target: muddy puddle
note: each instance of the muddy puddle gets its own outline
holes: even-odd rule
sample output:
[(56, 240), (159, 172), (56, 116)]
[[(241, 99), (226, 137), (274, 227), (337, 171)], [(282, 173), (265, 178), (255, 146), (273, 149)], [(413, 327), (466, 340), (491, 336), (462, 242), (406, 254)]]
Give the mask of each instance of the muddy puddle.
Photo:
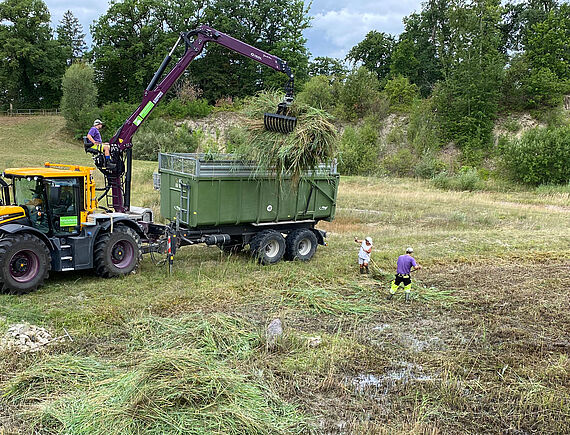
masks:
[(379, 374), (360, 374), (353, 377), (349, 377), (345, 378), (345, 382), (355, 393), (376, 396), (385, 396), (393, 390), (397, 388), (412, 382), (429, 382), (437, 379), (437, 376), (432, 375), (425, 373), (421, 365), (414, 364), (409, 362), (400, 362), (398, 366), (383, 373)]

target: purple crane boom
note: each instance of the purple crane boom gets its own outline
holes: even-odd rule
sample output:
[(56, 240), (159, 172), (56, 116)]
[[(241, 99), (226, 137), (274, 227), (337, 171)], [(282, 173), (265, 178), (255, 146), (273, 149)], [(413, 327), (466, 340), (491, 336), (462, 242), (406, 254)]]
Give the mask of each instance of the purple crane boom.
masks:
[[(132, 168), (132, 138), (138, 128), (190, 64), (202, 51), (207, 42), (214, 42), (236, 52), (287, 75), (289, 79), (285, 87), (285, 99), (278, 105), (277, 113), (264, 113), (264, 127), (269, 130), (284, 133), (290, 133), (296, 127), (296, 117), (287, 116), (288, 108), (293, 100), (293, 93), (294, 77), (286, 61), (205, 25), (188, 32), (181, 32), (179, 38), (161, 64), (144, 92), (143, 101), (119, 129), (110, 141), (111, 148), (116, 150), (121, 162), (114, 171), (104, 171), (109, 187), (112, 191), (113, 209), (118, 212), (128, 211), (130, 207), (130, 191)], [(183, 41), (186, 49), (184, 54), (177, 63), (159, 83), (158, 82), (171, 60), (175, 49)], [(122, 165), (122, 157), (125, 152), (125, 161)]]

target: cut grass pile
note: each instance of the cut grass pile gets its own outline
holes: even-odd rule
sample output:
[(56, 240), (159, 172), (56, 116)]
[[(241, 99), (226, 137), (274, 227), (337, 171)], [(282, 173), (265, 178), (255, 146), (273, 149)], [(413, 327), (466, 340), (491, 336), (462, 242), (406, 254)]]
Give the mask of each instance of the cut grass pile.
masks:
[[(257, 434), (298, 433), (308, 430), (305, 418), (295, 407), (282, 400), (257, 373), (244, 373), (237, 367), (232, 367), (231, 360), (241, 360), (261, 351), (259, 335), (239, 319), (216, 315), (208, 317), (195, 315), (176, 319), (151, 317), (140, 319), (128, 325), (130, 336), (125, 346), (127, 352), (120, 360), (103, 362), (91, 357), (50, 355), (33, 364), (8, 382), (2, 390), (3, 399), (9, 404), (41, 403), (29, 412), (34, 430), (52, 433), (148, 433), (153, 434), (176, 433), (253, 433)], [(247, 366), (240, 367), (247, 372)]]
[(305, 309), (321, 314), (337, 315), (344, 314), (364, 314), (373, 312), (377, 309), (374, 305), (364, 302), (362, 291), (354, 293), (354, 289), (348, 287), (349, 294), (345, 293), (341, 294), (333, 290), (324, 288), (307, 285), (306, 286), (283, 290), (284, 302), (286, 304)]
[(182, 349), (151, 353), (136, 367), (100, 383), (90, 390), (61, 398), (45, 408), (38, 418), (38, 427), (63, 433), (137, 433), (160, 434), (176, 432), (197, 434), (218, 433), (234, 434), (239, 433), (265, 434), (280, 433), (300, 433), (304, 427), (302, 419), (293, 407), (284, 403), (256, 380), (250, 379), (222, 363), (200, 353)]
[(263, 92), (247, 100), (242, 113), (248, 117), (245, 127), (233, 133), (235, 147), (234, 152), (243, 159), (257, 162), (261, 169), (276, 169), (281, 176), (290, 176), (294, 179), (298, 179), (303, 172), (316, 168), (319, 164), (328, 162), (335, 158), (338, 140), (336, 128), (332, 122), (332, 116), (323, 110), (295, 103), (290, 108), (289, 115), (297, 118), (297, 124), (292, 133), (286, 134), (265, 130), (263, 118), (265, 112), (274, 113), (283, 96), (277, 92)]
[(189, 345), (209, 355), (216, 357), (230, 357), (242, 360), (246, 359), (263, 347), (261, 331), (252, 330), (251, 325), (244, 320), (219, 313), (208, 315), (197, 313), (176, 318), (150, 317), (134, 321), (128, 327), (131, 338), (129, 343), (133, 350), (156, 349), (174, 349)]

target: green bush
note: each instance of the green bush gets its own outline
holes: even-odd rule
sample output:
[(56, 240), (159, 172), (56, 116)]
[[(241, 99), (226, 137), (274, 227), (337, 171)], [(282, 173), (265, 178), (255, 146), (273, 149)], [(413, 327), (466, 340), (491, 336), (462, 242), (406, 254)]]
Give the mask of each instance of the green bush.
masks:
[(481, 179), (476, 169), (468, 166), (463, 166), (458, 174), (450, 176), (445, 173), (441, 173), (435, 176), (432, 181), (435, 186), (441, 189), (461, 191), (474, 191), (483, 189), (484, 183)]
[(521, 126), (519, 122), (514, 118), (510, 118), (505, 121), (503, 125), (506, 130), (512, 133), (517, 133), (521, 128)]
[(512, 179), (531, 185), (550, 184), (564, 184), (570, 182), (570, 126), (549, 128), (535, 128), (528, 131), (519, 140), (505, 141), (502, 145), (503, 162)]
[(403, 127), (399, 122), (396, 126), (395, 124), (392, 129), (387, 133), (385, 138), (385, 142), (389, 144), (401, 145), (406, 144), (406, 135)]
[(419, 88), (414, 84), (410, 83), (409, 78), (399, 75), (387, 81), (384, 90), (385, 95), (386, 95), (392, 109), (396, 111), (404, 112), (408, 112), (413, 108), (413, 104), (419, 97)]
[(532, 71), (525, 81), (525, 90), (528, 97), (527, 104), (528, 108), (536, 108), (544, 106), (548, 106), (552, 107), (561, 103), (562, 99), (563, 85), (555, 73), (554, 73), (547, 68), (541, 68)]
[(378, 167), (378, 137), (377, 130), (372, 124), (365, 124), (361, 128), (347, 127), (341, 138), (339, 150), (339, 170), (341, 174), (348, 175), (368, 175), (377, 171)]
[(187, 153), (196, 151), (200, 143), (200, 132), (191, 133), (186, 127), (175, 127), (170, 123), (162, 119), (152, 119), (142, 125), (133, 140), (133, 153), (135, 159), (157, 161), (158, 152), (183, 152)]
[(333, 88), (329, 79), (327, 76), (320, 75), (311, 78), (304, 86), (302, 92), (299, 93), (296, 100), (307, 105), (313, 107), (329, 110), (334, 107), (336, 101)]
[(394, 175), (399, 176), (404, 176), (411, 175), (413, 171), (416, 162), (416, 158), (411, 151), (407, 148), (401, 148), (396, 152), (385, 157), (382, 164), (386, 171)]
[(120, 101), (103, 105), (101, 112), (101, 118), (105, 125), (101, 133), (104, 141), (108, 141), (113, 137), (116, 132), (137, 108), (139, 104), (133, 104)]
[(427, 152), (422, 156), (414, 168), (414, 173), (416, 177), (429, 179), (433, 178), (437, 175), (446, 171), (447, 167), (446, 163), (439, 159), (432, 153)]
[(349, 120), (353, 120), (378, 111), (382, 106), (382, 98), (379, 89), (379, 82), (377, 76), (364, 67), (360, 68), (350, 73), (339, 91), (339, 100), (340, 104), (339, 111), (339, 115), (345, 119)]
[(560, 127), (565, 126), (570, 124), (570, 120), (566, 111), (563, 107), (559, 106), (557, 107), (542, 107), (539, 109), (531, 111), (532, 116), (538, 121), (548, 127)]
[(62, 80), (62, 89), (63, 93), (60, 108), (65, 119), (67, 128), (79, 137), (86, 135), (94, 120), (100, 116), (99, 111), (96, 106), (97, 94), (97, 90), (94, 81), (94, 71), (92, 67), (84, 63), (75, 63), (67, 69)]
[(409, 121), (407, 131), (407, 138), (409, 143), (413, 146), (417, 153), (423, 154), (437, 150), (441, 147), (442, 139), (434, 105), (432, 99), (416, 101), (409, 116)]

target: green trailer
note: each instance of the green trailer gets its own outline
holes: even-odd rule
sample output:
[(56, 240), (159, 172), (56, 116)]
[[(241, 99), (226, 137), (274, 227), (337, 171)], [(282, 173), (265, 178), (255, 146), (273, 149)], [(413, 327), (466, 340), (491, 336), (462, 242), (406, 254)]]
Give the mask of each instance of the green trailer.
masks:
[(261, 169), (253, 163), (242, 162), (229, 155), (217, 156), (214, 160), (202, 154), (159, 153), (159, 181), (161, 197), (161, 216), (176, 223), (183, 229), (183, 238), (189, 243), (203, 242), (209, 244), (215, 244), (225, 251), (238, 251), (248, 244), (253, 254), (266, 264), (277, 262), (282, 258), (308, 260), (314, 255), (317, 244), (325, 244), (326, 233), (314, 228), (320, 220), (332, 221), (334, 217), (339, 180), (335, 162), (321, 165), (313, 170), (303, 173), (298, 181), (286, 176), (278, 177), (274, 171)]

